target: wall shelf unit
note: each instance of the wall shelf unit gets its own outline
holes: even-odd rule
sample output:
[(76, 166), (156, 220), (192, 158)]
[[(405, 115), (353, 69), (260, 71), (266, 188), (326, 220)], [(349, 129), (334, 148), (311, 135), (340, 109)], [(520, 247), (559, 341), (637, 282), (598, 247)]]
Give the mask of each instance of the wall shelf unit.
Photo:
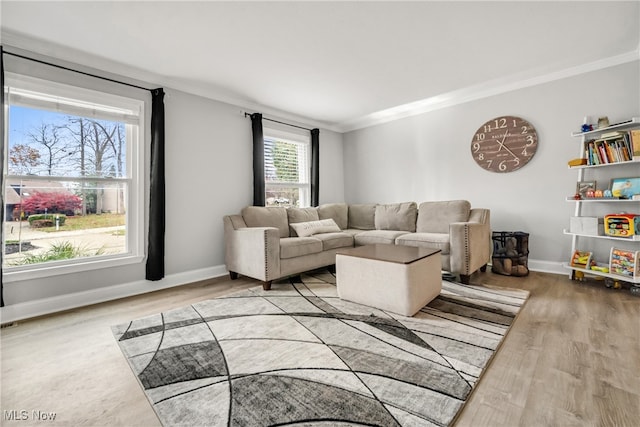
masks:
[(640, 204), (640, 200), (621, 199), (609, 198), (595, 198), (597, 197), (577, 200), (569, 197), (565, 200), (568, 202), (572, 202), (580, 204), (581, 203), (605, 203), (628, 204)]
[(604, 235), (596, 235), (581, 233), (574, 233), (566, 229), (562, 231), (566, 235), (584, 237), (592, 238), (596, 239), (617, 240), (624, 242), (640, 242), (640, 235), (636, 235), (631, 237), (620, 237)]
[[(635, 151), (635, 157), (632, 143), (630, 130), (640, 130), (640, 117), (635, 117), (629, 120), (606, 127), (584, 132), (572, 132), (571, 137), (580, 137), (580, 158), (586, 159), (587, 165), (572, 166), (568, 168), (578, 172), (577, 181), (582, 182), (592, 177), (591, 170), (598, 168), (601, 174), (605, 174), (610, 178), (624, 178), (616, 168), (622, 165), (635, 165), (633, 171), (640, 170), (640, 158)], [(634, 235), (630, 237), (620, 237), (608, 235), (580, 233), (564, 229), (563, 233), (572, 237), (571, 253), (578, 251), (589, 251), (594, 245), (594, 241), (606, 246), (606, 241), (610, 241), (611, 245), (609, 249), (620, 246), (631, 251), (640, 251), (640, 235)], [(584, 217), (587, 210), (592, 215), (600, 203), (604, 205), (609, 209), (624, 210), (629, 213), (640, 215), (640, 200), (609, 197), (590, 197), (578, 199), (571, 197), (567, 197), (566, 201), (575, 203), (575, 217)], [(573, 265), (568, 261), (562, 265), (569, 270), (572, 279), (578, 279), (586, 275), (606, 278), (605, 284), (615, 283), (617, 288), (620, 282), (626, 282), (631, 284), (632, 293), (640, 294), (640, 266), (636, 261), (634, 277), (630, 277)], [(601, 258), (598, 264), (601, 268), (605, 265), (605, 260)], [(640, 176), (640, 172), (634, 173), (633, 177)], [(607, 149), (607, 145), (613, 149), (613, 153)], [(625, 154), (625, 141), (628, 141)], [(616, 146), (621, 148), (615, 152)], [(607, 259), (607, 266), (611, 259)]]
[(614, 166), (618, 166), (621, 164), (619, 163), (628, 164), (634, 164), (634, 163), (640, 166), (640, 160), (633, 159), (633, 160), (622, 162), (608, 163), (596, 165), (588, 165), (572, 166), (568, 168), (572, 170), (581, 169), (586, 169), (597, 168)]

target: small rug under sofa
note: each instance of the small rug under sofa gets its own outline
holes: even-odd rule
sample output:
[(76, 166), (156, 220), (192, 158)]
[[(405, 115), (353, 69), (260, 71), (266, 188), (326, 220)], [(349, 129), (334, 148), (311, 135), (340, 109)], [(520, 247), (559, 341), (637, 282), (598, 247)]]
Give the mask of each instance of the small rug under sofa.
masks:
[(443, 280), (442, 293), (413, 317), (405, 317), (337, 298), (334, 275), (324, 270), (274, 283), (271, 291), (264, 291), (261, 286), (114, 326), (114, 336), (163, 426), (281, 426), (285, 425), (326, 426), (446, 426), (451, 424), (501, 343), (528, 296), (526, 291), (473, 285), (467, 286)]

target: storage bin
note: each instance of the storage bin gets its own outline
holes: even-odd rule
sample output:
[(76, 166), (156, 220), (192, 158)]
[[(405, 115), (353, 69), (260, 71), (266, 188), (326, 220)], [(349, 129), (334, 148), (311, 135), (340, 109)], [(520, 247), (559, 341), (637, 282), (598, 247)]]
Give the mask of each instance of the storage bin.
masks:
[(492, 260), (492, 272), (497, 274), (521, 277), (529, 274), (528, 263), (528, 246), (529, 234), (521, 231), (514, 232), (504, 231), (492, 232), (493, 251)]

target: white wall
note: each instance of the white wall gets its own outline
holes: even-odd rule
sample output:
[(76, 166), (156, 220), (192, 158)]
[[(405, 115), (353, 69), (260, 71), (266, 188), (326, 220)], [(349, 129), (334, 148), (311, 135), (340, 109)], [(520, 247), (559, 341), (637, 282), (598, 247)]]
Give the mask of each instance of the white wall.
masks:
[[(224, 264), (223, 215), (239, 212), (242, 207), (251, 203), (253, 194), (252, 161), (252, 142), (250, 120), (244, 117), (242, 108), (174, 90), (165, 87), (166, 173), (166, 278), (158, 282), (144, 281), (145, 271), (144, 264), (17, 282), (5, 283), (4, 296), (7, 307), (2, 308), (2, 322), (82, 305), (226, 274)], [(320, 203), (344, 201), (342, 134), (320, 128)], [(291, 122), (280, 117), (269, 117)]]
[[(577, 173), (567, 169), (567, 161), (579, 155), (579, 138), (571, 138), (570, 133), (579, 130), (584, 116), (608, 116), (612, 123), (640, 115), (640, 71), (638, 61), (526, 88), (344, 134), (345, 196), (348, 203), (417, 201), (459, 199), (469, 199), (473, 206), (491, 208), (492, 228), (497, 231), (524, 231), (530, 233), (530, 265), (541, 270), (557, 270), (558, 264), (569, 257), (571, 239), (563, 234), (575, 205), (564, 200), (575, 192)], [(528, 120), (537, 130), (539, 139), (537, 152), (532, 160), (520, 170), (505, 174), (492, 173), (480, 168), (472, 158), (470, 150), (471, 139), (477, 129), (487, 120), (503, 115), (516, 115)], [(621, 176), (640, 176), (637, 164), (626, 166), (616, 171)]]

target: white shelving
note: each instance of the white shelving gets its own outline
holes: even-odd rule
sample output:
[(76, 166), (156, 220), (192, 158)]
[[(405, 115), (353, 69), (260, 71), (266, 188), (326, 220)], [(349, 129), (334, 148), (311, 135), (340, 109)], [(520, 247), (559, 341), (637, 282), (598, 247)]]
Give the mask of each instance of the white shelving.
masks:
[[(563, 233), (572, 237), (572, 254), (576, 249), (587, 250), (590, 246), (587, 240), (591, 239), (611, 241), (613, 246), (622, 241), (626, 245), (633, 246), (636, 250), (640, 250), (640, 236), (624, 237), (575, 233), (565, 229)], [(610, 198), (585, 198), (576, 200), (572, 197), (567, 197), (566, 201), (575, 203), (575, 217), (583, 216), (583, 210), (586, 205), (603, 203), (623, 206), (625, 210), (631, 209), (633, 213), (640, 214), (640, 200), (634, 200)], [(571, 137), (581, 137), (580, 150), (580, 157), (585, 158), (585, 142), (594, 139), (603, 134), (615, 130), (627, 130), (640, 128), (640, 117), (635, 117), (627, 121), (618, 123), (605, 128), (601, 128), (586, 132), (573, 132)], [(570, 271), (573, 279), (577, 271), (586, 275), (595, 276), (636, 284), (640, 284), (640, 275), (634, 278), (573, 266), (567, 262), (562, 265)], [(584, 165), (568, 167), (572, 170), (578, 170), (578, 181), (583, 181), (590, 169), (608, 167), (607, 172), (613, 179), (615, 171), (612, 167), (628, 164), (635, 164), (640, 166), (640, 161), (636, 158), (632, 160), (594, 165)], [(580, 248), (577, 247), (580, 241)]]
[(611, 198), (591, 198), (581, 199), (577, 200), (571, 197), (567, 197), (566, 202), (587, 203), (610, 203), (623, 204), (640, 203), (640, 200), (621, 199)]
[(634, 117), (629, 120), (614, 124), (604, 128), (595, 129), (591, 131), (583, 132), (575, 132), (571, 133), (571, 137), (577, 137), (593, 135), (599, 134), (610, 131), (618, 129), (626, 129), (633, 128), (640, 124), (640, 117)]
[(576, 271), (580, 271), (587, 275), (597, 276), (609, 278), (615, 280), (628, 282), (636, 284), (640, 284), (640, 278), (635, 279), (631, 279), (627, 277), (619, 275), (607, 273), (602, 272), (594, 270), (588, 270), (581, 268), (577, 268), (572, 266), (567, 263), (563, 263), (563, 267), (567, 268), (567, 269), (571, 270), (571, 274)]
[(620, 237), (604, 235), (596, 235), (580, 233), (573, 233), (566, 229), (562, 232), (567, 235), (592, 238), (596, 239), (617, 240), (625, 242), (640, 242), (640, 235), (636, 235), (629, 237)]
[(596, 165), (585, 165), (573, 166), (569, 166), (569, 169), (573, 170), (580, 169), (600, 168), (603, 167), (619, 166), (622, 164), (638, 164), (640, 167), (640, 160), (634, 160), (636, 159), (628, 161), (613, 163), (608, 163)]

